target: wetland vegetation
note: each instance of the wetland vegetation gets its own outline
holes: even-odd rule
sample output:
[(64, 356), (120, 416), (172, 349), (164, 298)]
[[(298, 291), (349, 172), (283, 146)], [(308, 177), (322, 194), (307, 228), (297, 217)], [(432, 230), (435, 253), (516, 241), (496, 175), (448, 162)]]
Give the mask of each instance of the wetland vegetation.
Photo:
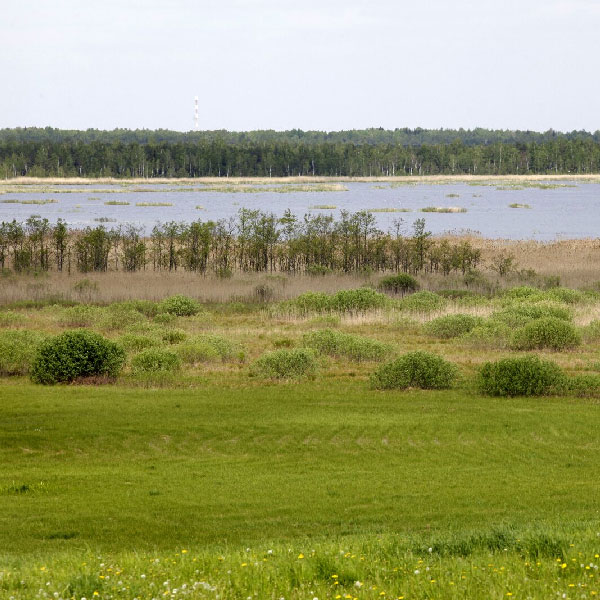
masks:
[[(62, 600), (187, 598), (316, 600), (322, 599), (594, 598), (600, 594), (600, 520), (597, 515), (600, 399), (600, 251), (596, 240), (502, 241), (469, 234), (434, 236), (422, 217), (407, 224), (392, 215), (386, 229), (377, 219), (389, 213), (428, 212), (427, 218), (466, 222), (477, 209), (470, 188), (442, 188), (415, 203), (376, 201), (345, 211), (344, 199), (355, 192), (345, 177), (381, 178), (376, 194), (422, 193), (414, 175), (438, 174), (429, 185), (448, 183), (451, 174), (468, 174), (467, 184), (489, 187), (507, 212), (516, 207), (539, 219), (541, 204), (517, 194), (567, 195), (573, 183), (557, 174), (600, 172), (598, 135), (471, 131), (377, 130), (346, 132), (197, 132), (66, 132), (31, 129), (0, 131), (0, 175), (27, 179), (2, 184), (0, 239), (0, 401), (2, 420), (0, 491), (0, 598)], [(216, 218), (153, 222), (150, 228), (115, 219), (131, 209), (151, 216), (153, 206), (180, 211), (179, 199), (204, 191), (195, 212), (232, 192), (260, 204)], [(91, 211), (96, 203), (116, 208), (77, 227), (43, 215), (3, 218), (20, 204), (49, 204)], [(303, 212), (269, 212), (261, 203), (266, 193), (336, 192), (336, 204), (299, 202)], [(119, 187), (111, 179), (62, 182), (67, 175), (119, 178)], [(165, 193), (149, 202), (122, 194)], [(464, 208), (445, 206), (444, 197), (466, 199)], [(166, 186), (147, 185), (150, 178), (169, 178)], [(515, 173), (544, 174), (545, 178), (511, 178)], [(474, 178), (472, 174), (502, 174), (502, 179)], [(262, 176), (250, 182), (233, 175)], [(197, 185), (199, 175), (217, 176)]]

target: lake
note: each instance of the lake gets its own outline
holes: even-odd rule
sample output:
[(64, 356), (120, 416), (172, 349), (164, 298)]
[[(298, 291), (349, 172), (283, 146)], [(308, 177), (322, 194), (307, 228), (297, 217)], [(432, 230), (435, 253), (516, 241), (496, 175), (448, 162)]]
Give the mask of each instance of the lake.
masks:
[[(427, 229), (436, 234), (474, 232), (489, 238), (552, 240), (566, 238), (600, 237), (600, 184), (562, 181), (558, 183), (487, 183), (401, 184), (353, 182), (339, 185), (347, 191), (294, 191), (283, 193), (269, 191), (270, 186), (250, 184), (252, 188), (261, 187), (261, 192), (201, 191), (215, 186), (203, 184), (149, 184), (35, 185), (5, 185), (0, 196), (0, 221), (25, 220), (33, 214), (48, 218), (53, 224), (60, 217), (75, 229), (104, 223), (108, 227), (131, 223), (149, 232), (155, 224), (173, 221), (187, 222), (226, 219), (236, 215), (241, 208), (258, 209), (281, 216), (287, 208), (300, 217), (308, 212), (338, 216), (341, 210), (351, 211), (371, 210), (380, 228), (385, 231), (393, 227), (394, 221), (402, 219), (405, 230), (410, 231), (413, 221), (425, 217)], [(428, 207), (454, 210), (463, 212), (421, 212)], [(170, 204), (170, 206), (139, 206), (138, 203), (153, 204)], [(277, 184), (274, 189), (283, 189), (285, 185)], [(106, 202), (117, 202), (123, 204), (111, 205)]]

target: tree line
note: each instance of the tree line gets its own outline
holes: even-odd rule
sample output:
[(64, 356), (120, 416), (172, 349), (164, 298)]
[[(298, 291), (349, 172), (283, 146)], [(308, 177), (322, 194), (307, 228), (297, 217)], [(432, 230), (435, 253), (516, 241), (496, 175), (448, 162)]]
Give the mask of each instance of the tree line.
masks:
[(341, 176), (358, 177), (451, 174), (491, 175), (568, 173), (581, 174), (600, 173), (600, 141), (559, 138), (553, 141), (509, 144), (502, 143), (468, 146), (459, 140), (448, 144), (405, 146), (394, 144), (356, 144), (347, 142), (310, 144), (285, 141), (254, 142), (248, 141), (232, 144), (220, 139), (190, 143), (150, 142), (146, 144), (96, 141), (88, 143), (76, 142), (0, 141), (0, 177), (104, 177), (126, 178), (187, 177), (246, 177)]
[(0, 128), (0, 141), (59, 143), (85, 143), (98, 142), (111, 144), (116, 142), (145, 144), (154, 143), (194, 143), (218, 141), (228, 144), (261, 143), (343, 144), (348, 143), (356, 145), (367, 144), (371, 145), (386, 144), (405, 146), (448, 144), (460, 142), (468, 146), (502, 143), (511, 144), (545, 143), (561, 139), (600, 142), (600, 130), (593, 133), (585, 131), (557, 132), (551, 129), (545, 132), (513, 130), (467, 129), (449, 129), (397, 128), (393, 130), (378, 128), (338, 131), (305, 131), (298, 129), (284, 131), (266, 130), (245, 131), (239, 132), (223, 130), (181, 132), (169, 130), (139, 130), (117, 129), (109, 131), (93, 129), (83, 130), (65, 130), (48, 127), (44, 128)]
[(0, 223), (0, 269), (20, 273), (54, 271), (58, 272), (157, 271), (186, 271), (227, 277), (236, 272), (259, 272), (320, 275), (330, 272), (359, 273), (394, 271), (410, 273), (435, 272), (447, 275), (453, 272), (467, 273), (476, 269), (481, 259), (480, 251), (464, 240), (433, 239), (423, 219), (416, 220), (410, 233), (405, 231), (402, 220), (396, 220), (391, 231), (383, 232), (377, 228), (372, 214), (366, 211), (351, 213), (343, 210), (337, 221), (332, 215), (305, 215), (299, 218), (288, 211), (281, 217), (258, 210), (240, 209), (237, 216), (227, 220), (184, 223), (172, 222), (156, 225), (148, 236), (132, 224), (109, 229), (102, 225), (81, 230), (69, 229), (61, 219), (54, 224), (34, 214), (22, 224), (16, 221)]

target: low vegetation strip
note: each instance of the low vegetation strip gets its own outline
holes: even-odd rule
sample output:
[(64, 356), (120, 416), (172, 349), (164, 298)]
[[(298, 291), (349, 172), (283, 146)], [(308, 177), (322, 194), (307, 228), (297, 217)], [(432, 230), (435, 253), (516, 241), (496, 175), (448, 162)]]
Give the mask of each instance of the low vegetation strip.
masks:
[[(168, 552), (66, 553), (22, 558), (3, 576), (3, 589), (15, 600), (27, 600), (41, 588), (50, 598), (155, 598), (158, 589), (165, 598), (246, 598), (254, 595), (299, 600), (307, 598), (363, 598), (369, 600), (385, 598), (403, 599), (428, 597), (485, 600), (492, 598), (570, 598), (579, 589), (586, 598), (598, 596), (598, 543), (593, 527), (584, 534), (574, 532), (572, 528), (557, 525), (519, 530), (503, 527), (437, 536), (432, 534), (420, 536), (366, 535), (287, 543), (262, 543), (243, 548), (198, 547), (186, 545)], [(64, 531), (61, 539), (68, 540), (72, 532)]]

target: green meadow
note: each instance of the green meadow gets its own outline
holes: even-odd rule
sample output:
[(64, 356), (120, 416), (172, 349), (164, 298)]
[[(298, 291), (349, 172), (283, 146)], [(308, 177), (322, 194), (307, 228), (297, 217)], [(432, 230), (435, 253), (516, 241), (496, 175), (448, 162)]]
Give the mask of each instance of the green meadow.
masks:
[[(427, 292), (386, 298), (372, 291), (305, 295), (293, 301), (200, 305), (185, 301), (91, 304), (17, 303), (0, 311), (0, 404), (2, 408), (0, 494), (0, 598), (24, 599), (285, 598), (590, 598), (596, 595), (600, 546), (600, 484), (597, 475), (600, 458), (598, 371), (597, 293), (519, 288), (494, 297), (446, 297)], [(559, 320), (575, 331), (574, 346), (539, 349), (535, 353), (560, 365), (571, 381), (583, 374), (589, 379), (545, 396), (489, 397), (479, 393), (475, 380), (482, 362), (521, 353), (512, 346), (511, 331)], [(115, 380), (85, 379), (66, 385), (35, 385), (27, 375), (31, 358), (28, 347), (3, 355), (11, 340), (28, 335), (31, 344), (77, 326), (98, 332), (127, 349), (124, 370)], [(458, 376), (450, 389), (375, 390), (369, 377), (384, 361), (423, 348), (457, 364)], [(298, 350), (316, 353), (316, 371), (305, 377), (266, 378), (252, 368), (265, 353)], [(180, 361), (173, 372), (136, 372), (148, 347), (170, 353)]]

